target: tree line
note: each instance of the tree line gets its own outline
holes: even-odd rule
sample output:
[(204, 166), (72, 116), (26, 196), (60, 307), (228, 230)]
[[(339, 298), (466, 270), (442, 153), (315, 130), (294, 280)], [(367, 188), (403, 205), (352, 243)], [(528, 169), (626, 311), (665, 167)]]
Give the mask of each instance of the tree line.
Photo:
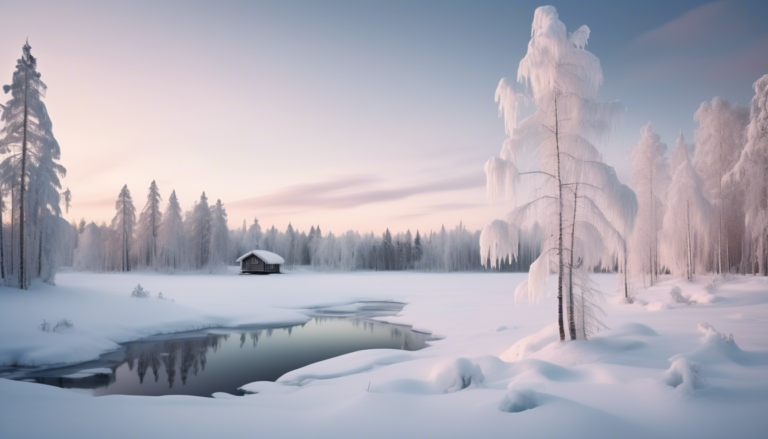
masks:
[[(176, 192), (172, 191), (164, 207), (158, 185), (153, 181), (148, 188), (146, 201), (138, 216), (132, 195), (126, 184), (116, 198), (115, 214), (110, 224), (81, 221), (77, 224), (73, 221), (69, 226), (70, 239), (66, 243), (66, 264), (83, 271), (107, 271), (156, 270), (162, 272), (174, 272), (182, 270), (202, 270), (213, 271), (235, 263), (236, 258), (252, 250), (263, 249), (277, 253), (284, 257), (287, 267), (306, 266), (321, 270), (385, 270), (463, 271), (484, 270), (479, 244), (479, 231), (470, 231), (461, 223), (453, 229), (442, 228), (425, 234), (409, 231), (392, 234), (388, 228), (383, 234), (349, 231), (341, 234), (323, 233), (320, 226), (311, 226), (310, 231), (298, 231), (290, 223), (283, 232), (274, 226), (264, 230), (256, 217), (250, 225), (244, 220), (241, 228), (229, 229), (226, 208), (220, 199), (210, 204), (205, 192), (187, 212), (182, 212)], [(537, 255), (530, 251), (522, 251), (520, 257), (499, 259), (494, 271), (525, 271)]]

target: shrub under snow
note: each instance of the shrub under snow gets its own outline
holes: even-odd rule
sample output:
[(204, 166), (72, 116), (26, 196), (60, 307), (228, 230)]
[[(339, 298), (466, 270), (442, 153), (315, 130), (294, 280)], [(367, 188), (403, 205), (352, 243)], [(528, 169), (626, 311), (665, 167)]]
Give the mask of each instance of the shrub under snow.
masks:
[(485, 378), (479, 365), (474, 364), (469, 359), (461, 357), (452, 362), (443, 364), (437, 368), (433, 374), (433, 380), (437, 388), (447, 393), (451, 393), (459, 391), (472, 386), (476, 387), (482, 384)]
[(499, 404), (499, 410), (511, 413), (517, 413), (534, 408), (538, 406), (538, 401), (536, 392), (530, 389), (518, 389), (512, 388), (505, 396)]
[(683, 357), (679, 357), (672, 360), (671, 366), (665, 373), (663, 379), (664, 383), (684, 393), (692, 393), (694, 390), (703, 386), (705, 381), (701, 374), (701, 367), (699, 363), (693, 362)]
[(150, 298), (150, 293), (149, 291), (144, 289), (140, 284), (137, 284), (137, 285), (134, 289), (131, 294), (131, 297), (136, 298)]

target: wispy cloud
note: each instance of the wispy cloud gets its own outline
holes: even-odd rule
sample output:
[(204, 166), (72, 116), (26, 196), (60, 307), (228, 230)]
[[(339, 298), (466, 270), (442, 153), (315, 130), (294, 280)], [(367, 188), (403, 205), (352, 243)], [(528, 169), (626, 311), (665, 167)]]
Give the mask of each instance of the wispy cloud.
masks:
[(319, 209), (346, 209), (368, 204), (395, 201), (418, 195), (476, 188), (485, 186), (485, 178), (482, 173), (478, 173), (435, 181), (391, 188), (380, 188), (381, 178), (366, 176), (348, 176), (324, 182), (290, 186), (268, 195), (245, 199), (229, 203), (229, 207), (239, 208), (297, 208), (306, 210)]
[(422, 211), (418, 212), (395, 216), (394, 219), (408, 219), (421, 217), (447, 211), (465, 210), (486, 207), (488, 204), (480, 203), (445, 203), (441, 204), (438, 204), (425, 207)]
[(630, 43), (635, 47), (650, 47), (655, 49), (659, 47), (669, 48), (670, 46), (679, 47), (707, 42), (722, 36), (721, 32), (736, 24), (732, 18), (734, 9), (731, 4), (724, 2), (713, 2), (695, 8), (686, 12), (681, 16), (658, 27), (641, 34)]
[(754, 11), (745, 3), (720, 1), (703, 5), (690, 10), (679, 17), (641, 34), (631, 41), (628, 48), (628, 64), (633, 64), (627, 79), (633, 82), (666, 81), (673, 82), (685, 78), (689, 80), (741, 80), (747, 78), (757, 78), (764, 73), (768, 64), (768, 34), (764, 31), (756, 34), (745, 23), (756, 20)]

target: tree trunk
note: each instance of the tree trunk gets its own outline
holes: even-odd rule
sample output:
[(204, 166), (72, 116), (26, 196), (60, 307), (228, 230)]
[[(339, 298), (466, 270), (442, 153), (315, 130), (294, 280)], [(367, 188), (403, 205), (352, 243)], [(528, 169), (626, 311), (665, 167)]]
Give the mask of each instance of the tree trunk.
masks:
[(656, 237), (655, 207), (653, 197), (653, 171), (652, 167), (650, 171), (649, 184), (649, 198), (651, 214), (651, 235), (652, 240), (649, 247), (649, 264), (650, 282), (650, 286), (653, 286), (654, 282), (654, 248)]
[(687, 270), (686, 275), (688, 280), (692, 279), (691, 267), (692, 263), (691, 250), (691, 245), (690, 232), (691, 234), (690, 225), (690, 202), (691, 201), (687, 200), (687, 219), (686, 250)]
[(568, 307), (569, 329), (569, 334), (572, 340), (576, 340), (576, 331), (574, 307), (573, 282), (574, 252), (575, 237), (576, 217), (578, 185), (576, 185), (574, 192), (573, 219), (571, 237), (570, 259), (569, 266), (568, 295)]
[(3, 206), (2, 205), (2, 198), (3, 194), (0, 192), (0, 275), (4, 281), (5, 279), (5, 263), (4, 238), (4, 227), (2, 215)]
[(24, 120), (23, 129), (21, 168), (20, 193), (20, 212), (19, 210), (20, 217), (19, 224), (20, 228), (19, 235), (20, 240), (19, 253), (20, 264), (19, 267), (19, 289), (27, 289), (26, 280), (24, 247), (25, 247), (25, 235), (24, 231), (25, 221), (24, 202), (27, 144), (28, 110), (28, 79), (25, 72)]
[(559, 209), (559, 219), (558, 225), (559, 229), (558, 246), (558, 320), (560, 341), (565, 341), (565, 335), (563, 317), (563, 276), (564, 266), (563, 243), (563, 187), (561, 173), (559, 139), (559, 130), (557, 106), (557, 95), (555, 95), (555, 134), (557, 158), (557, 173), (559, 196), (558, 195)]

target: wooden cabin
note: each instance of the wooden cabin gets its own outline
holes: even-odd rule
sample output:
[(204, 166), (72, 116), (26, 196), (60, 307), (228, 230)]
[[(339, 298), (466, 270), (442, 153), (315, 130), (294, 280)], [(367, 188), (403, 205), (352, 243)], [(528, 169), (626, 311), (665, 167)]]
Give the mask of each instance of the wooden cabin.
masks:
[(264, 250), (254, 250), (249, 252), (237, 259), (240, 264), (242, 274), (261, 274), (280, 273), (280, 266), (285, 262), (282, 257), (274, 253)]

